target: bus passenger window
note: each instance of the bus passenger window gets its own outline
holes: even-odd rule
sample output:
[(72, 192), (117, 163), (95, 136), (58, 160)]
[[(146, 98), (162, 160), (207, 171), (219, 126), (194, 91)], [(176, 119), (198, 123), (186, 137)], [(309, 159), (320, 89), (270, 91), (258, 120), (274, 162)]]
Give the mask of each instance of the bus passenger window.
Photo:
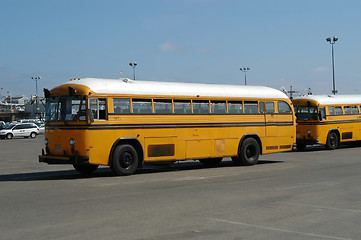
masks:
[(211, 113), (218, 114), (225, 114), (227, 110), (226, 107), (226, 102), (224, 101), (211, 101)]
[(90, 104), (90, 108), (92, 113), (95, 120), (99, 120), (101, 119), (103, 120), (107, 118), (106, 103), (106, 99), (102, 98), (92, 98), (90, 99), (89, 100)]
[(335, 115), (334, 108), (335, 107), (328, 107), (329, 115)]
[(336, 116), (337, 115), (342, 115), (343, 114), (342, 107), (335, 107)]
[(114, 113), (117, 114), (129, 114), (130, 112), (130, 99), (128, 98), (114, 98), (113, 101), (113, 105)]
[(193, 113), (196, 114), (209, 114), (209, 101), (195, 101), (197, 100), (193, 101)]
[(358, 106), (352, 106), (352, 114), (359, 114)]
[(189, 100), (174, 100), (174, 113), (177, 114), (190, 114), (192, 113), (191, 106), (191, 101)]
[(133, 113), (138, 114), (148, 114), (152, 113), (152, 104), (150, 99), (133, 99), (132, 103), (133, 107)]
[(241, 114), (243, 113), (243, 109), (242, 102), (230, 101), (228, 101), (228, 113), (231, 114)]
[(153, 105), (154, 103), (154, 113), (161, 114), (171, 114), (172, 112), (172, 102), (171, 100), (167, 100), (155, 99)]
[(264, 107), (264, 103), (265, 102), (261, 101), (259, 103), (259, 109), (260, 113), (264, 113), (265, 111), (265, 107), (264, 109), (265, 105)]
[(275, 112), (274, 103), (275, 102), (266, 102), (266, 113), (274, 113)]
[(278, 112), (281, 113), (292, 113), (292, 112), (291, 108), (287, 102), (283, 101), (278, 101)]
[(349, 114), (347, 115), (351, 114), (351, 107), (349, 106), (344, 106), (344, 110), (345, 114)]
[(258, 113), (258, 102), (254, 101), (245, 101), (244, 104), (244, 109), (246, 114), (253, 114)]

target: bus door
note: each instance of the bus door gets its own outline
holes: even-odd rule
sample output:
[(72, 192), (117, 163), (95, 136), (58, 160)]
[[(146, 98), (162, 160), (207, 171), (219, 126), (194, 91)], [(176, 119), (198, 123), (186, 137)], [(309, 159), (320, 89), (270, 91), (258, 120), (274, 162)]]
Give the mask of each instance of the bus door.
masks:
[(277, 118), (275, 114), (275, 102), (273, 101), (264, 101), (266, 102), (261, 101), (260, 104), (260, 112), (264, 114), (265, 124), (265, 135), (268, 137), (273, 136), (277, 136)]

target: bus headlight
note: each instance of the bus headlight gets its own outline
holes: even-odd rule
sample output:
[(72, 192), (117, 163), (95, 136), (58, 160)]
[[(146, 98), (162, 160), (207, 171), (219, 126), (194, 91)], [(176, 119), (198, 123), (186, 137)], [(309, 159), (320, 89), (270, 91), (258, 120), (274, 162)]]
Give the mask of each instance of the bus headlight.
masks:
[(313, 132), (311, 130), (307, 130), (307, 133), (310, 134)]
[(48, 145), (48, 138), (45, 138), (44, 140), (44, 144), (47, 145)]
[(75, 142), (76, 141), (72, 138), (71, 138), (69, 143), (70, 143), (71, 146), (74, 146)]

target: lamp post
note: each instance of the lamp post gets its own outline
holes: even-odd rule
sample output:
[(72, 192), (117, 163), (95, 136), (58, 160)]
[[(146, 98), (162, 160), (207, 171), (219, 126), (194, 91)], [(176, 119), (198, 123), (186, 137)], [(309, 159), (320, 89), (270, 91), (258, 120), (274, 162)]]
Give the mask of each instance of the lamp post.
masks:
[(39, 79), (40, 81), (41, 77), (37, 76), (39, 77), (31, 77), (31, 79), (33, 79), (35, 81), (36, 85), (36, 100), (35, 98), (36, 102), (36, 107), (35, 111), (36, 117), (38, 114), (38, 87), (37, 83)]
[(12, 104), (11, 93), (9, 92), (7, 92), (9, 96), (10, 110), (10, 112), (14, 112), (12, 110)]
[(248, 67), (241, 67), (240, 70), (245, 73), (245, 85), (247, 85), (246, 74), (250, 69), (249, 65)]
[(335, 95), (337, 92), (335, 84), (335, 77), (334, 60), (334, 48), (333, 46), (338, 39), (339, 38), (335, 36), (334, 35), (332, 39), (331, 37), (326, 38), (326, 41), (330, 43), (331, 44), (332, 52), (332, 62), (333, 78), (333, 88), (332, 93)]
[(133, 69), (133, 80), (135, 80), (135, 67), (137, 66), (137, 62), (132, 63), (131, 61), (129, 64)]

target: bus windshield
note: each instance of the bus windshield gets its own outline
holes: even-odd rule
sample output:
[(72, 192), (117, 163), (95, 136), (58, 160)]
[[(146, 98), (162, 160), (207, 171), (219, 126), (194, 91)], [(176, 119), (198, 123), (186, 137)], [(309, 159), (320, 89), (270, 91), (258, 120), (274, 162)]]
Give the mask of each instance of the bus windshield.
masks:
[(299, 106), (297, 107), (296, 116), (298, 120), (317, 120), (317, 107), (315, 106)]
[(76, 120), (85, 121), (86, 119), (86, 102), (85, 97), (79, 96), (63, 96), (59, 97), (50, 97), (46, 99), (46, 116), (45, 120), (49, 122), (50, 121), (78, 121)]

